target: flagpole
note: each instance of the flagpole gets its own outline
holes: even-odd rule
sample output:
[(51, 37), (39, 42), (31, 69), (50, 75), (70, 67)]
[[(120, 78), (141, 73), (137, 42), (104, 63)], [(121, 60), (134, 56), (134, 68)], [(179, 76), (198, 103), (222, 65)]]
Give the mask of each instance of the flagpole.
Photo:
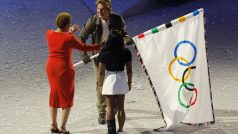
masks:
[[(79, 62), (78, 62), (73, 65), (75, 68), (79, 66), (85, 62), (81, 61)], [(99, 54), (99, 53), (96, 54), (90, 57), (90, 60), (92, 60), (100, 55)]]
[[(84, 63), (82, 59), (81, 61), (78, 62), (73, 65), (75, 68), (76, 68), (82, 64)], [(90, 57), (91, 61), (92, 60), (100, 55), (99, 54), (99, 53), (96, 54)], [(137, 36), (132, 37), (135, 38)], [(131, 45), (134, 46), (136, 45)]]

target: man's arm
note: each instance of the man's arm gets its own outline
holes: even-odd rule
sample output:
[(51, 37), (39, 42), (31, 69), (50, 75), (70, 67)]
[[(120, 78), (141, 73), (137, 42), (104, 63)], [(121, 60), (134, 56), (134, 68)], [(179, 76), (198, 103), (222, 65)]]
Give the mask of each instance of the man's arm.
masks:
[(84, 43), (85, 43), (89, 36), (89, 35), (93, 33), (94, 29), (94, 25), (95, 17), (97, 16), (94, 16), (88, 19), (88, 20), (82, 28), (80, 32), (79, 39)]
[[(94, 16), (90, 18), (89, 18), (85, 25), (83, 27), (80, 32), (79, 39), (84, 43), (85, 43), (89, 36), (89, 35), (93, 33), (94, 27), (94, 20), (95, 16)], [(83, 61), (84, 61), (85, 64), (91, 61), (89, 56), (88, 55), (86, 51), (82, 51), (84, 52), (81, 52), (81, 56)]]
[(124, 43), (127, 45), (131, 45), (133, 43), (133, 39), (131, 37), (130, 38), (126, 29), (125, 22), (122, 16), (120, 16), (121, 18), (121, 30), (123, 37)]

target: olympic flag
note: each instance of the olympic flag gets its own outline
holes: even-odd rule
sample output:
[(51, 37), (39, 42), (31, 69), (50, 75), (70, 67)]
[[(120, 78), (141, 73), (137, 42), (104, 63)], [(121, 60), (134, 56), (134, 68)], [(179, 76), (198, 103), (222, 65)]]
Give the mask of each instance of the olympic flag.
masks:
[(213, 108), (209, 72), (207, 62), (205, 41), (204, 34), (204, 12), (202, 8), (184, 16), (140, 34), (134, 37), (135, 46), (138, 51), (138, 55), (147, 75), (153, 90), (162, 114), (167, 129), (173, 128), (180, 123), (196, 124), (205, 123), (215, 123)]

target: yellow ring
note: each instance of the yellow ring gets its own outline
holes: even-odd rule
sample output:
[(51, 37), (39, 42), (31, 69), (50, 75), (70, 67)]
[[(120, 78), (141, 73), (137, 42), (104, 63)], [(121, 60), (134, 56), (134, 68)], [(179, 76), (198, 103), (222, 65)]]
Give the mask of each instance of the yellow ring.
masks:
[[(174, 61), (178, 60), (182, 60), (183, 61), (187, 64), (188, 62), (185, 58), (181, 57), (175, 57), (170, 63), (168, 69), (169, 73), (173, 79), (179, 82), (182, 82), (182, 79), (176, 78), (172, 73), (171, 69), (172, 65), (174, 62)], [(188, 73), (185, 77), (184, 80), (187, 80), (191, 72), (191, 69), (189, 65), (188, 67)]]

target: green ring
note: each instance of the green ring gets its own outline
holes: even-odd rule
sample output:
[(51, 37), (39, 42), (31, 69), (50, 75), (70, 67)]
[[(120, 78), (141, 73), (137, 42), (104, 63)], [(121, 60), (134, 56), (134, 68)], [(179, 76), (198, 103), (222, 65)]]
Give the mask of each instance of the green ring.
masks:
[(185, 108), (189, 108), (190, 106), (191, 105), (186, 105), (181, 101), (180, 94), (182, 87), (186, 85), (193, 86), (194, 88), (194, 84), (190, 83), (182, 83), (180, 87), (179, 86), (178, 96), (178, 100), (181, 106), (183, 106)]

